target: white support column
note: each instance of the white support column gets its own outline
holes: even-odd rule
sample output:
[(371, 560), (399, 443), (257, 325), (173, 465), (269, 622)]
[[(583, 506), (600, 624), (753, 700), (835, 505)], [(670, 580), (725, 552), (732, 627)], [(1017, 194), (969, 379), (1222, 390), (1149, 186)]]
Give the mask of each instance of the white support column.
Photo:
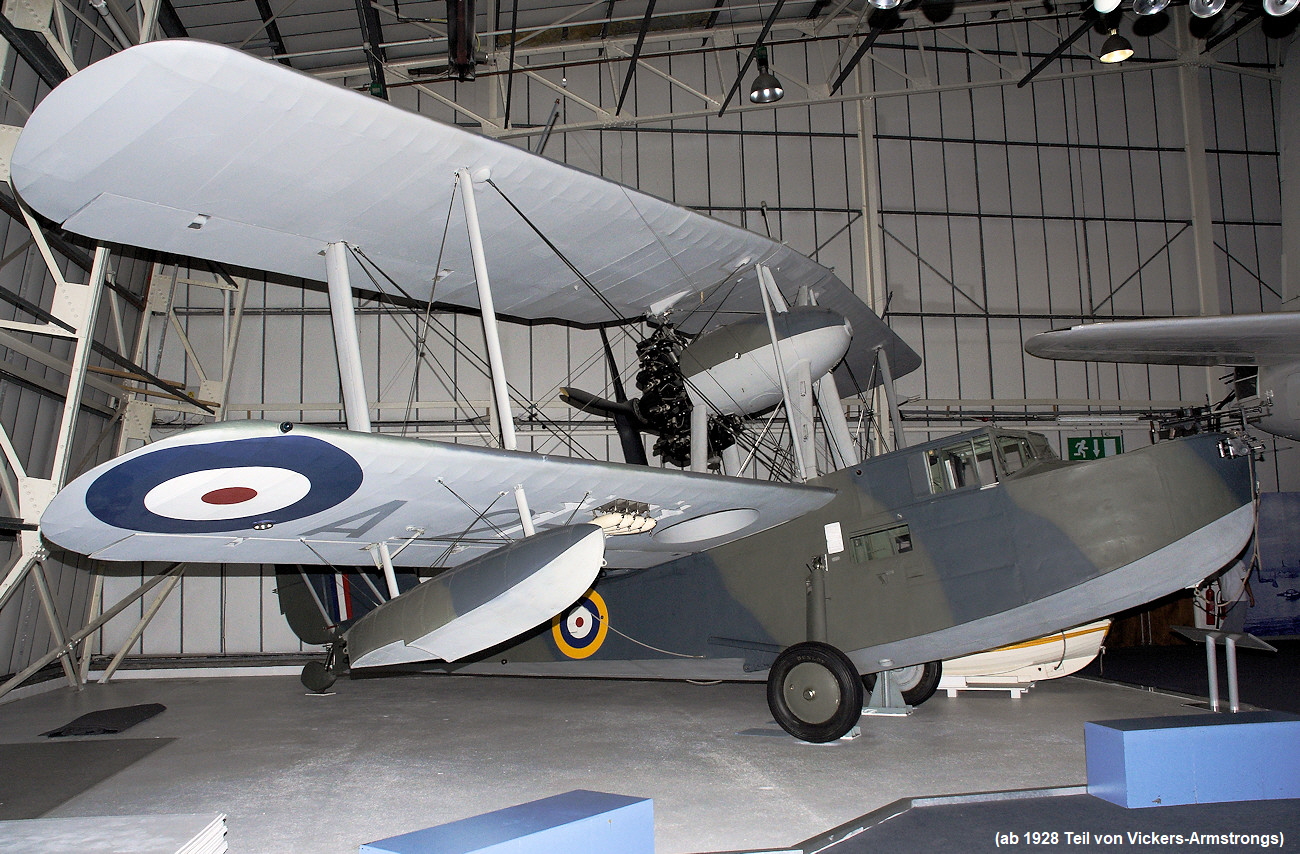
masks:
[[(475, 275), (493, 392), (493, 413), (501, 447), (510, 450), (517, 450), (517, 440), (497, 322), (482, 238), (472, 176), (467, 168), (463, 167), (456, 172), (462, 194), (470, 247)], [(524, 536), (532, 536), (535, 531), (527, 498), (522, 485), (516, 485), (513, 490)]]
[(520, 517), (523, 536), (530, 537), (535, 534), (535, 529), (530, 508), (524, 488), (522, 484), (516, 484), (513, 489), (513, 492)]
[(84, 293), (86, 303), (83, 323), (79, 325), (78, 336), (71, 365), (71, 371), (51, 476), (55, 488), (61, 488), (65, 482), (70, 461), (72, 444), (78, 412), (85, 383), (86, 371), (93, 343), (95, 319), (108, 268), (109, 250), (100, 244), (95, 251), (88, 288)]
[[(1186, 7), (1171, 9), (1181, 64), (1179, 68), (1179, 86), (1185, 142), (1185, 153), (1195, 258), (1195, 269), (1199, 299), (1199, 313), (1204, 316), (1223, 314), (1216, 260), (1201, 98), (1199, 55), (1199, 43), (1192, 37), (1188, 28), (1190, 17)], [(1218, 397), (1220, 368), (1211, 367), (1204, 370), (1207, 394)]]
[(789, 413), (792, 438), (800, 446), (807, 476), (814, 477), (820, 473), (816, 455), (813, 384), (810, 369), (810, 363), (802, 358), (791, 367), (787, 382), (791, 387), (792, 401), (794, 405), (793, 411)]
[[(880, 214), (880, 165), (876, 150), (876, 124), (875, 99), (868, 95), (857, 102), (860, 186), (862, 210), (862, 227), (858, 231), (862, 242), (864, 263), (865, 301), (874, 313), (881, 314), (888, 301), (888, 289), (885, 279), (883, 233)], [(892, 392), (892, 384), (882, 385), (871, 392), (872, 408), (879, 420), (880, 429), (870, 441), (875, 453), (885, 452), (885, 435), (894, 434), (896, 446), (900, 446), (901, 425), (893, 423), (897, 407), (892, 405), (886, 391)], [(856, 72), (860, 92), (870, 93), (874, 86), (874, 64), (864, 61), (858, 64)], [(860, 285), (856, 290), (860, 292), (864, 289)]]
[(372, 429), (366, 396), (355, 315), (355, 308), (348, 269), (346, 243), (336, 242), (328, 244), (326, 251), (326, 268), (329, 299), (346, 421), (349, 430), (369, 433)]
[(741, 476), (741, 470), (743, 466), (739, 445), (733, 444), (722, 450), (723, 469), (723, 473), (729, 476), (737, 477)]
[(837, 470), (857, 465), (861, 460), (852, 439), (837, 384), (832, 373), (828, 373), (818, 380), (816, 387), (817, 403), (827, 435), (832, 463)]
[(55, 647), (59, 652), (58, 657), (70, 686), (77, 689), (81, 687), (76, 666), (72, 656), (74, 645), (67, 640), (60, 617), (46, 578), (42, 557), (35, 562), (30, 573), (55, 643)]
[(1278, 162), (1281, 171), (1282, 247), (1282, 289), (1284, 310), (1295, 310), (1300, 307), (1300, 62), (1287, 61), (1281, 69), (1281, 96), (1277, 102), (1281, 155)]
[(496, 316), (491, 291), (473, 187), (473, 179), (468, 169), (463, 167), (458, 170), (457, 175), (463, 198), (471, 252), (472, 256), (493, 390), (493, 397), (499, 423), (501, 447), (511, 450), (518, 449), (504, 368)]
[(878, 347), (876, 352), (882, 379), (881, 385), (888, 405), (890, 420), (893, 430), (894, 451), (903, 448), (906, 444), (903, 431), (903, 427), (891, 370), (887, 354), (883, 347)]
[(183, 573), (183, 569), (168, 576), (162, 583), (162, 588), (127, 637), (100, 676), (99, 681), (102, 684), (110, 682), (131, 648), (139, 639), (145, 630), (179, 582)]
[(688, 388), (688, 395), (692, 404), (690, 423), (691, 439), (690, 470), (697, 472), (706, 472), (708, 468), (707, 435), (708, 405), (704, 400), (698, 399), (692, 390)]
[(797, 437), (797, 428), (794, 422), (796, 409), (792, 400), (787, 376), (775, 327), (772, 302), (772, 293), (780, 294), (768, 268), (763, 265), (758, 265), (759, 284), (770, 337), (772, 344), (784, 402), (792, 436), (792, 448), (795, 459), (797, 475), (801, 481), (807, 481), (809, 468), (806, 464), (802, 444)]
[(378, 545), (378, 551), (385, 580), (390, 600), (395, 598), (400, 594), (390, 550), (386, 541), (381, 541)]
[[(78, 645), (78, 676), (80, 683), (84, 684), (89, 681), (89, 672), (92, 654), (92, 633), (83, 638)], [(87, 610), (88, 620), (92, 620), (102, 612), (103, 600), (104, 574), (95, 572), (92, 587), (91, 599)]]

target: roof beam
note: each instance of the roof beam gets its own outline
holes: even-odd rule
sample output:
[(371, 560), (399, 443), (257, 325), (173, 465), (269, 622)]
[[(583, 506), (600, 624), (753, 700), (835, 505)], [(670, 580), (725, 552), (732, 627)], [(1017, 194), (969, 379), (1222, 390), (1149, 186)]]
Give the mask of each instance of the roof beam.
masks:
[(263, 23), (262, 28), (265, 32), (272, 49), (280, 63), (291, 67), (289, 60), (283, 56), (287, 51), (281, 34), (276, 23), (277, 13), (273, 13), (270, 7), (269, 0), (255, 0), (256, 6)]
[(754, 60), (757, 47), (763, 44), (777, 17), (784, 4), (785, 0), (777, 0), (758, 37), (751, 49), (718, 113), (719, 118), (723, 115), (731, 101), (742, 84), (744, 77)]
[(365, 46), (365, 54), (371, 79), (370, 92), (373, 96), (388, 100), (388, 96), (384, 68), (386, 57), (383, 45), (382, 26), (378, 14), (368, 0), (355, 0), (361, 32)]
[(639, 59), (651, 21), (657, 0), (649, 0), (644, 17), (641, 22), (637, 38), (616, 108), (615, 115), (620, 113), (635, 73)]

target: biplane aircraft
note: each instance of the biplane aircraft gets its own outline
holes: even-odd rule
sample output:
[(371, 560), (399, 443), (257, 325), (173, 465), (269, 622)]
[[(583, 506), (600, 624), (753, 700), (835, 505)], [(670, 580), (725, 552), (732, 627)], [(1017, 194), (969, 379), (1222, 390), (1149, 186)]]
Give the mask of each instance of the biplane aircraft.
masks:
[[(201, 426), (139, 448), (78, 477), (56, 496), (40, 522), (43, 535), (62, 548), (104, 560), (276, 563), (290, 623), (326, 642), (354, 671), (430, 660), (484, 672), (766, 680), (774, 718), (797, 738), (826, 742), (846, 734), (862, 714), (864, 675), (906, 673), (913, 702), (932, 692), (941, 660), (1059, 631), (1195, 584), (1242, 552), (1253, 528), (1248, 464), (1220, 456), (1214, 436), (1189, 437), (1089, 463), (1063, 464), (1040, 435), (993, 428), (861, 459), (846, 428), (839, 389), (857, 394), (920, 360), (834, 273), (776, 242), (602, 179), (225, 48), (186, 40), (136, 46), (96, 63), (56, 88), (32, 114), (12, 157), (12, 180), (24, 203), (73, 233), (328, 283), (348, 430), (248, 421)], [(689, 463), (689, 471), (518, 452), (496, 330), (496, 315), (579, 325), (649, 324), (647, 385), (639, 402), (570, 398), (614, 416), (642, 413), (664, 443), (660, 457)], [(371, 433), (355, 332), (352, 283), (366, 277), (376, 291), (482, 313), (501, 448), (479, 448)], [(733, 422), (781, 404), (788, 413), (799, 477), (789, 484), (736, 477)], [(324, 605), (330, 570), (373, 563), (377, 570), (332, 588), (346, 601), (369, 589), (370, 612), (348, 621)], [(428, 235), (461, 209), (469, 238), (440, 247)], [(836, 470), (820, 474), (811, 445), (817, 409)]]

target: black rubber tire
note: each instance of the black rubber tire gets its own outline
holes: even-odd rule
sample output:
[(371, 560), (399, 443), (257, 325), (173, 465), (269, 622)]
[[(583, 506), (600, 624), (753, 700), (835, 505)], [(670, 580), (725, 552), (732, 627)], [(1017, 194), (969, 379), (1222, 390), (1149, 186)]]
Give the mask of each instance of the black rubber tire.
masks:
[[(934, 695), (938, 687), (942, 674), (942, 661), (936, 661), (915, 666), (916, 672), (900, 686), (900, 692), (905, 703), (912, 706), (919, 706)], [(877, 673), (862, 675), (863, 686), (868, 696), (875, 686)], [(901, 670), (909, 671), (914, 668), (901, 668)]]
[(334, 683), (337, 677), (325, 664), (314, 659), (305, 665), (299, 679), (305, 687), (314, 693), (325, 693)]
[(818, 642), (803, 642), (789, 647), (779, 655), (769, 671), (767, 695), (769, 708), (776, 722), (795, 738), (814, 743), (825, 743), (841, 738), (851, 730), (861, 717), (863, 692), (861, 679), (855, 667), (843, 652), (829, 645)]

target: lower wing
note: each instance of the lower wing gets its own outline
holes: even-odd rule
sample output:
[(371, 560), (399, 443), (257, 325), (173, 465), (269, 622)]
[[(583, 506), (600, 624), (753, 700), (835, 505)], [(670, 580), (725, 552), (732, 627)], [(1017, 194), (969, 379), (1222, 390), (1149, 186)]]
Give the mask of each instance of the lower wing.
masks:
[(596, 512), (613, 504), (655, 524), (652, 530), (609, 538), (605, 559), (611, 567), (647, 567), (770, 528), (824, 505), (836, 494), (832, 490), (483, 448), (298, 425), (247, 421), (222, 423), (190, 430), (112, 460), (77, 478), (56, 496), (41, 519), (42, 534), (60, 547), (104, 560), (309, 564), (347, 566), (370, 563), (376, 546), (386, 544), (395, 566), (442, 567), (459, 565), (524, 537), (515, 491), (522, 488), (537, 531), (593, 521)]

